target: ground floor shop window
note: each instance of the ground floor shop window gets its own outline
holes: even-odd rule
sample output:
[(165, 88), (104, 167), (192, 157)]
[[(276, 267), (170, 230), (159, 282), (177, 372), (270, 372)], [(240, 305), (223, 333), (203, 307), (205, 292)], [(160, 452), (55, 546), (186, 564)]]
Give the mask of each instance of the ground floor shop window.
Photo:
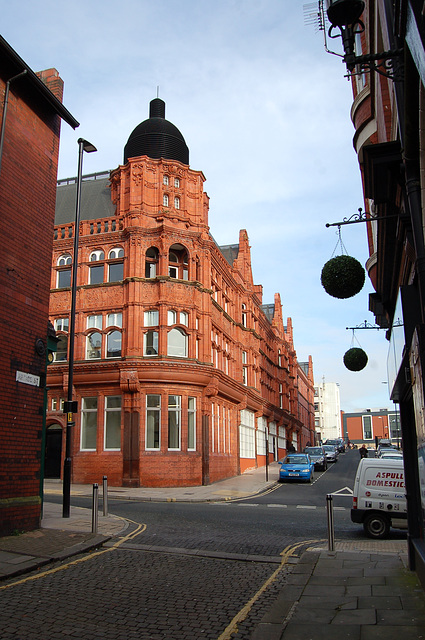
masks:
[(168, 449), (180, 450), (181, 446), (180, 438), (181, 436), (181, 396), (173, 395), (168, 396)]
[(245, 409), (241, 411), (240, 436), (240, 458), (255, 458), (255, 417), (254, 412)]
[(104, 440), (104, 446), (105, 450), (120, 450), (121, 446), (121, 396), (107, 396), (105, 399), (105, 417)]
[(87, 397), (82, 399), (81, 426), (81, 450), (88, 451), (96, 451), (97, 431), (97, 411), (98, 401), (97, 397)]
[(147, 450), (160, 450), (160, 433), (161, 411), (161, 396), (156, 394), (148, 394), (146, 397), (146, 436), (145, 445)]
[(189, 397), (188, 400), (188, 450), (196, 450), (196, 397)]

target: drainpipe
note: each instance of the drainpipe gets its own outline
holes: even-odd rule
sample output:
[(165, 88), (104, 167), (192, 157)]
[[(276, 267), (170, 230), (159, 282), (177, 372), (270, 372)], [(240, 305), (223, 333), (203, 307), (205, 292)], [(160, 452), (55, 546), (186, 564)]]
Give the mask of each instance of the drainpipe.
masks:
[(6, 118), (10, 85), (13, 82), (19, 78), (27, 74), (27, 70), (24, 71), (16, 75), (11, 78), (6, 82), (6, 86), (4, 98), (3, 113), (1, 130), (0, 135), (0, 174), (1, 172), (1, 168), (5, 131)]

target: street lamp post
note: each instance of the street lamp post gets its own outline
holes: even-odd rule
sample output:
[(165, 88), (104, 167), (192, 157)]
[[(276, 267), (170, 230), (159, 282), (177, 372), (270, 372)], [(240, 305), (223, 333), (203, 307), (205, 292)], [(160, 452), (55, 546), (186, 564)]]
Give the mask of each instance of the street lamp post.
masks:
[(78, 252), (81, 197), (82, 167), (83, 152), (91, 153), (97, 151), (96, 147), (86, 140), (80, 138), (78, 141), (79, 148), (77, 182), (76, 205), (74, 237), (74, 245), (72, 267), (71, 296), (71, 305), (69, 331), (68, 380), (68, 387), (67, 400), (64, 404), (64, 412), (67, 416), (66, 427), (66, 441), (65, 456), (63, 474), (63, 508), (62, 515), (65, 519), (70, 517), (71, 462), (71, 457), (72, 427), (76, 425), (73, 419), (73, 415), (77, 410), (77, 402), (73, 400), (74, 349), (75, 333), (76, 300), (77, 280)]

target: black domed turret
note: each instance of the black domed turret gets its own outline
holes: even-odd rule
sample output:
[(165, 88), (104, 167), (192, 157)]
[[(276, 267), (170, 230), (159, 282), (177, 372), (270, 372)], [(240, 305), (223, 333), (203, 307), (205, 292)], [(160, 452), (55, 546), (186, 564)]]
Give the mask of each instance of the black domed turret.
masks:
[(163, 158), (169, 160), (176, 160), (185, 164), (189, 164), (189, 150), (182, 135), (175, 125), (165, 119), (165, 102), (158, 97), (150, 102), (150, 109), (149, 118), (138, 125), (131, 134), (124, 149), (124, 165), (130, 158), (145, 155), (151, 158), (156, 159)]

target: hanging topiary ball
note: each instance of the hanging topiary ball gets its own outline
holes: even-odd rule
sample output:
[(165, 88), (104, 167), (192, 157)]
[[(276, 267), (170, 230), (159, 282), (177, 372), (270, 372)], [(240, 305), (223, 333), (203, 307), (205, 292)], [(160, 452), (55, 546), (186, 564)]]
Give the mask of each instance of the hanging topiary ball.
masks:
[(360, 292), (365, 282), (365, 270), (357, 259), (346, 255), (340, 255), (329, 260), (324, 266), (321, 273), (321, 283), (327, 293), (333, 297), (341, 299), (349, 298)]
[(343, 362), (347, 369), (351, 371), (359, 371), (365, 368), (367, 364), (368, 360), (368, 356), (363, 349), (357, 347), (353, 347), (348, 350), (345, 354), (343, 358)]

